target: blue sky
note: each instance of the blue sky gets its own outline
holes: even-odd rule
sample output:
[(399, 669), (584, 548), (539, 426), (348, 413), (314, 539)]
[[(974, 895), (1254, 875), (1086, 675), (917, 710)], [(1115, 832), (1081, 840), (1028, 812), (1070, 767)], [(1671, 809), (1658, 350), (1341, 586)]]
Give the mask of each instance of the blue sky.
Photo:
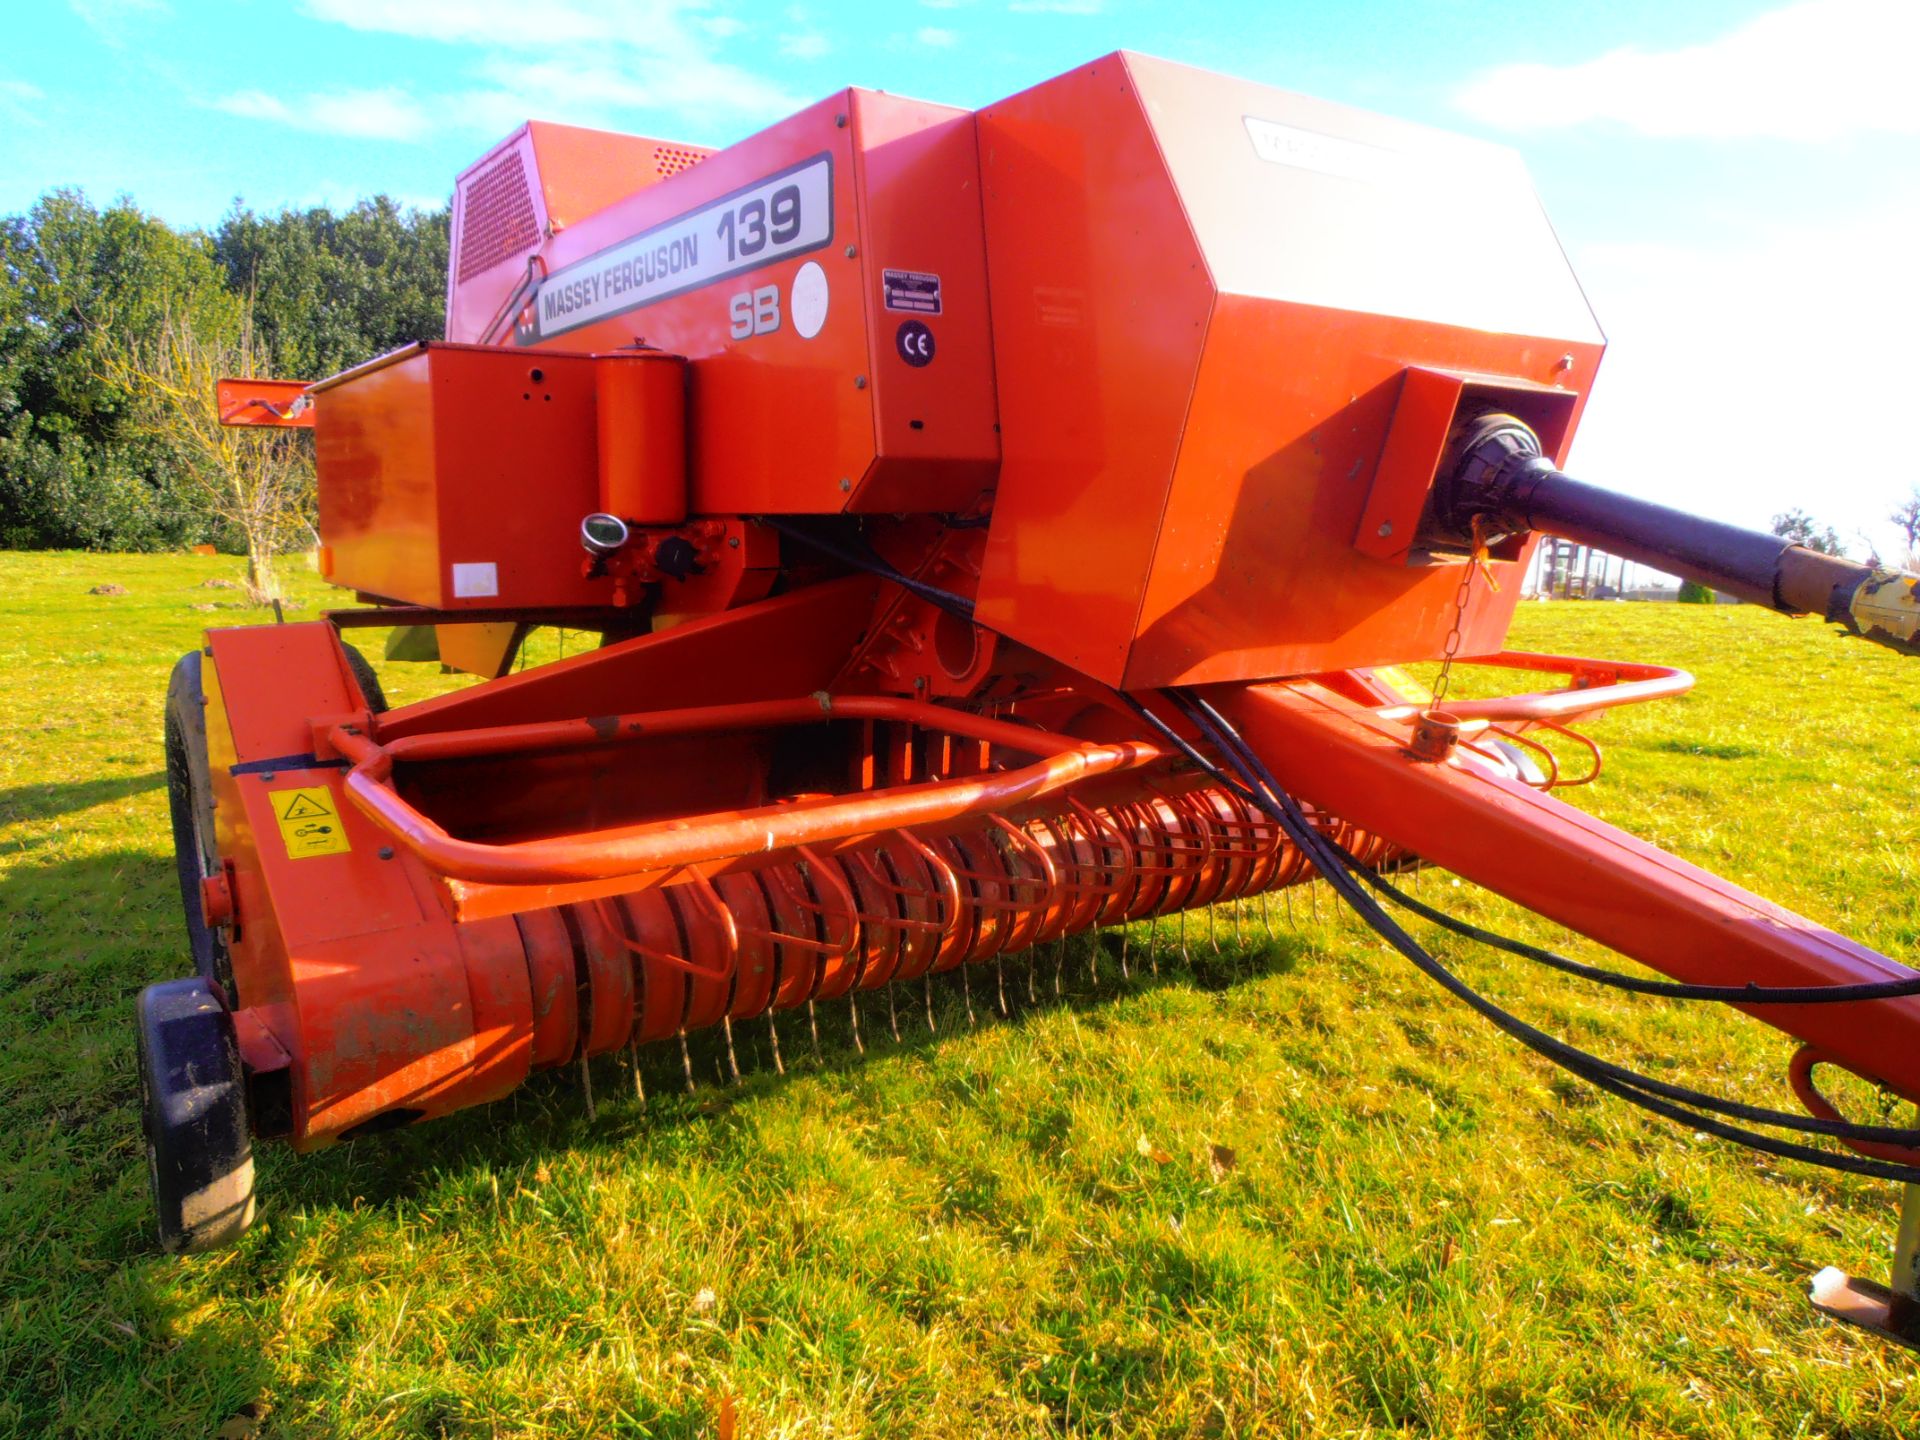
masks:
[(552, 118), (719, 146), (849, 82), (976, 107), (1114, 48), (1131, 48), (1497, 140), (1521, 151), (1612, 344), (1573, 458), (1585, 477), (1751, 524), (1793, 504), (1887, 545), (1884, 515), (1920, 478), (1908, 424), (1920, 406), (1920, 0), (1611, 0), (1607, 3), (1144, 3), (1140, 0), (900, 0), (887, 4), (749, 5), (675, 0), (49, 0), (11, 13), (0, 59), (0, 212), (22, 209), (50, 185), (80, 185), (100, 201), (124, 192), (173, 223), (211, 225), (238, 196), (255, 207), (336, 203), (381, 190), (420, 204), (442, 204), (456, 171), (525, 117)]

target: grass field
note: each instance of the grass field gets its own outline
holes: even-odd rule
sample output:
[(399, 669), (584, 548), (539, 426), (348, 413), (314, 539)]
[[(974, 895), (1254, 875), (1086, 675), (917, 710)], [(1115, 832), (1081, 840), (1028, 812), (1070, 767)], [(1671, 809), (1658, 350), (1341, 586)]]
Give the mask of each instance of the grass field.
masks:
[[(789, 1019), (783, 1079), (747, 1044), (745, 1083), (682, 1088), (677, 1054), (652, 1057), (644, 1108), (614, 1061), (596, 1069), (597, 1118), (588, 1119), (576, 1075), (543, 1077), (491, 1110), (302, 1158), (263, 1152), (261, 1221), (237, 1250), (176, 1262), (153, 1251), (138, 1130), (130, 1007), (138, 987), (187, 969), (170, 857), (159, 731), (167, 669), (205, 625), (262, 621), (203, 580), (235, 573), (228, 559), (0, 554), (0, 660), (6, 671), (0, 763), (0, 1434), (102, 1436), (716, 1435), (730, 1409), (741, 1437), (1036, 1434), (1901, 1436), (1920, 1433), (1914, 1357), (1821, 1321), (1801, 1299), (1805, 1276), (1828, 1262), (1880, 1276), (1893, 1232), (1893, 1187), (1773, 1163), (1669, 1127), (1565, 1080), (1446, 1000), (1320, 896), (1270, 943), (1249, 915), (1156, 979), (1073, 956), (1066, 997), (967, 1028), (956, 989), (939, 991), (939, 1034), (920, 1023), (854, 1057), (843, 1013), (824, 1017), (821, 1060)], [(1574, 798), (1613, 821), (1897, 956), (1913, 953), (1920, 918), (1912, 821), (1920, 766), (1920, 669), (1876, 649), (1744, 608), (1558, 605), (1523, 610), (1517, 645), (1684, 664), (1702, 683), (1690, 698), (1605, 719), (1606, 777)], [(1629, 1000), (1435, 940), (1470, 977), (1528, 1017), (1624, 1063), (1759, 1102), (1785, 1103), (1786, 1038), (1736, 1015)], [(1430, 874), (1421, 891), (1465, 915), (1551, 937), (1480, 893)], [(383, 668), (396, 703), (447, 683), (422, 666)]]

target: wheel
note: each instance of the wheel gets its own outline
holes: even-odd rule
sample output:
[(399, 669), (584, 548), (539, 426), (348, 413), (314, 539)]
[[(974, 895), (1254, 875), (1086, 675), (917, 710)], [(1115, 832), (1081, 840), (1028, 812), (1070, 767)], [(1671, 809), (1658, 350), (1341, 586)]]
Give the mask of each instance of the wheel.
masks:
[(381, 683), (374, 668), (354, 645), (342, 641), (342, 648), (354, 678), (370, 711), (375, 714), (384, 713), (389, 707)]
[(169, 798), (176, 865), (190, 949), (197, 973), (204, 979), (220, 984), (229, 998), (237, 1003), (226, 940), (205, 924), (201, 881), (217, 871), (220, 862), (214, 839), (214, 807), (208, 759), (201, 651), (195, 650), (182, 657), (172, 672), (167, 692), (164, 739)]
[(234, 1242), (250, 1225), (255, 1211), (253, 1165), (245, 1104), (245, 1081), (232, 1019), (206, 979), (196, 977), (151, 985), (141, 992), (137, 1006), (138, 1064), (143, 1098), (143, 1127), (160, 1245), (171, 1255), (206, 1250)]

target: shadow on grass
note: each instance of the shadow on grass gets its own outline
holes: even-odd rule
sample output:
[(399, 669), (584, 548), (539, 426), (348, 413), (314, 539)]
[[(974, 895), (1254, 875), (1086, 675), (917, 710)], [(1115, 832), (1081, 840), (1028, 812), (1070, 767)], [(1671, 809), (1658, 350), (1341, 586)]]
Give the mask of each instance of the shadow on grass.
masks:
[(638, 1080), (646, 1100), (636, 1098), (634, 1069), (625, 1051), (595, 1058), (586, 1077), (578, 1063), (539, 1073), (501, 1102), (296, 1158), (274, 1147), (262, 1158), (265, 1202), (310, 1207), (379, 1206), (400, 1203), (461, 1170), (532, 1165), (575, 1150), (615, 1148), (642, 1139), (665, 1146), (662, 1163), (671, 1163), (673, 1131), (697, 1124), (732, 1124), (732, 1111), (805, 1077), (844, 1075), (897, 1056), (926, 1055), (973, 1030), (1002, 1025), (1020, 1027), (1059, 1011), (1094, 1014), (1120, 1000), (1179, 985), (1212, 992), (1297, 968), (1306, 942), (1282, 931), (1267, 939), (1258, 920), (1249, 920), (1239, 943), (1225, 937), (1215, 955), (1203, 921), (1192, 922), (1183, 959), (1174, 923), (1166, 920), (1152, 952), (1136, 928), (1123, 948), (1121, 931), (1073, 937), (1064, 949), (1050, 945), (916, 981), (735, 1024), (730, 1042), (719, 1028), (689, 1034), (684, 1052), (674, 1041), (651, 1044), (638, 1054)]
[(143, 774), (103, 777), (82, 781), (24, 785), (0, 790), (0, 822), (9, 823), (39, 819), (49, 819), (161, 788), (166, 782), (165, 771), (155, 771)]
[[(150, 1429), (123, 1423), (111, 1432), (119, 1436), (195, 1434), (252, 1437), (298, 1435), (304, 1440), (355, 1440), (368, 1433), (367, 1416), (341, 1417), (317, 1407), (300, 1412), (299, 1397), (319, 1376), (289, 1382), (284, 1358), (261, 1343), (262, 1311), (278, 1308), (286, 1267), (249, 1252), (228, 1269), (216, 1287), (226, 1302), (209, 1311), (203, 1293), (176, 1284), (173, 1267), (202, 1261), (154, 1261), (141, 1268), (133, 1282), (144, 1323), (170, 1335), (162, 1368), (172, 1391), (194, 1394), (188, 1405), (174, 1404), (154, 1417)], [(381, 1435), (446, 1437), (479, 1433), (471, 1409), (472, 1395), (461, 1390), (457, 1376), (420, 1369), (413, 1383), (385, 1397), (378, 1405)], [(623, 1397), (620, 1434), (692, 1438), (714, 1434), (712, 1409), (695, 1401), (665, 1405), (637, 1387)], [(205, 1421), (191, 1431), (178, 1425), (181, 1410), (197, 1410)], [(297, 1428), (283, 1429), (272, 1412), (295, 1411)]]
[[(717, 1028), (689, 1035), (686, 1048), (665, 1041), (640, 1051), (637, 1074), (648, 1099), (636, 1103), (634, 1070), (624, 1052), (541, 1074), (493, 1105), (300, 1157), (271, 1141), (255, 1152), (266, 1214), (290, 1205), (332, 1209), (402, 1202), (434, 1177), (465, 1168), (533, 1163), (579, 1147), (608, 1148), (713, 1120), (800, 1077), (851, 1072), (868, 1057), (924, 1054), (979, 1025), (1022, 1025), (1053, 1011), (1094, 1012), (1118, 999), (1177, 984), (1212, 991), (1295, 968), (1305, 945), (1283, 929), (1269, 940), (1251, 912), (1237, 938), (1224, 924), (1216, 954), (1205, 919), (1189, 919), (1183, 960), (1178, 921), (1161, 920), (1151, 950), (1143, 928), (1089, 935), (933, 977), (734, 1025), (731, 1041)], [(65, 1116), (64, 1182), (101, 1186), (139, 1161), (133, 999), (143, 985), (190, 972), (171, 865), (163, 856), (142, 850), (15, 868), (0, 885), (0, 911), (29, 921), (29, 936), (0, 969), (0, 1033), (12, 1095), (0, 1112), (19, 1127)], [(79, 1247), (87, 1262), (126, 1260), (153, 1245), (142, 1213), (121, 1215)], [(81, 1086), (62, 1056), (89, 1055), (99, 1083)], [(589, 1118), (588, 1084), (598, 1104)]]
[[(1086, 1015), (1175, 986), (1217, 991), (1296, 968), (1307, 942), (1284, 933), (1270, 942), (1251, 917), (1237, 943), (1228, 927), (1213, 954), (1204, 920), (1189, 921), (1188, 959), (1180, 959), (1176, 922), (1162, 922), (1151, 958), (1137, 929), (1122, 953), (1117, 931), (904, 986), (862, 994), (856, 1011), (847, 999), (734, 1026), (733, 1051), (742, 1079), (732, 1082), (722, 1032), (691, 1035), (684, 1063), (677, 1043), (649, 1046), (638, 1059), (648, 1101), (637, 1104), (625, 1056), (600, 1057), (590, 1068), (596, 1111), (590, 1119), (580, 1066), (544, 1073), (495, 1105), (302, 1157), (273, 1142), (256, 1150), (263, 1224), (233, 1252), (174, 1260), (158, 1253), (148, 1209), (134, 1055), (133, 997), (142, 985), (188, 971), (171, 863), (156, 851), (121, 851), (74, 861), (17, 864), (0, 887), (0, 909), (22, 924), (0, 986), (0, 1126), (0, 1165), (22, 1176), (0, 1207), (10, 1243), (0, 1245), (0, 1288), (18, 1308), (21, 1370), (0, 1350), (0, 1431), (16, 1420), (30, 1433), (209, 1434), (261, 1397), (292, 1410), (314, 1383), (289, 1376), (286, 1355), (264, 1343), (297, 1275), (350, 1269), (355, 1246), (381, 1244), (421, 1193), (488, 1171), (532, 1170), (574, 1152), (643, 1146), (669, 1167), (702, 1147), (746, 1154), (758, 1132), (744, 1107), (811, 1078), (856, 1074), (863, 1064), (934, 1055), (980, 1026), (1024, 1027), (1063, 1011)], [(458, 1427), (460, 1397), (437, 1380), (394, 1401), (402, 1434)], [(676, 1411), (676, 1396), (640, 1417), (648, 1434), (709, 1434), (712, 1414)], [(328, 1219), (327, 1227), (284, 1223), (302, 1210)], [(786, 1074), (773, 1065), (776, 1026)], [(153, 1404), (148, 1382), (170, 1398)]]
[[(76, 858), (52, 858), (39, 853), (61, 842), (57, 833), (50, 842), (34, 837), (12, 847), (11, 864), (0, 883), (0, 1036), (0, 1060), (45, 1043), (49, 1026), (68, 1032), (88, 1026), (109, 1006), (130, 1019), (132, 995), (147, 982), (191, 971), (172, 856), (149, 850), (120, 849)], [(0, 1088), (0, 1105), (12, 1098)]]

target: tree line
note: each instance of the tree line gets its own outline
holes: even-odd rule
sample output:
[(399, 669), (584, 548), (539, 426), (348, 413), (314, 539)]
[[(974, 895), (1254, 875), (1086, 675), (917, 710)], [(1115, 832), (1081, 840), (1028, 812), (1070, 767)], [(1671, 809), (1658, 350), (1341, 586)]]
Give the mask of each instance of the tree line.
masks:
[[(177, 229), (122, 198), (101, 209), (76, 189), (45, 192), (27, 212), (0, 217), (0, 548), (167, 549), (206, 543), (249, 555), (250, 578), (269, 592), (274, 551), (310, 540), (312, 461), (302, 436), (218, 427), (211, 384), (221, 373), (318, 379), (409, 341), (442, 333), (449, 236), (448, 210), (418, 211), (379, 195), (339, 212), (323, 206), (261, 214), (237, 203), (212, 230)], [(1844, 548), (1838, 533), (1797, 510), (1774, 517), (1774, 532), (1832, 554)], [(1920, 562), (1919, 488), (1887, 518), (1907, 542), (1895, 564)]]
[(443, 326), (449, 214), (412, 210), (382, 195), (338, 211), (323, 206), (261, 214), (238, 203), (212, 230), (176, 229), (124, 198), (99, 208), (78, 190), (55, 188), (25, 212), (0, 218), (0, 547), (153, 550), (205, 543), (247, 553), (295, 542), (310, 512), (311, 463), (298, 437), (211, 427), (211, 379), (222, 372), (318, 379), (412, 339), (439, 336)]

